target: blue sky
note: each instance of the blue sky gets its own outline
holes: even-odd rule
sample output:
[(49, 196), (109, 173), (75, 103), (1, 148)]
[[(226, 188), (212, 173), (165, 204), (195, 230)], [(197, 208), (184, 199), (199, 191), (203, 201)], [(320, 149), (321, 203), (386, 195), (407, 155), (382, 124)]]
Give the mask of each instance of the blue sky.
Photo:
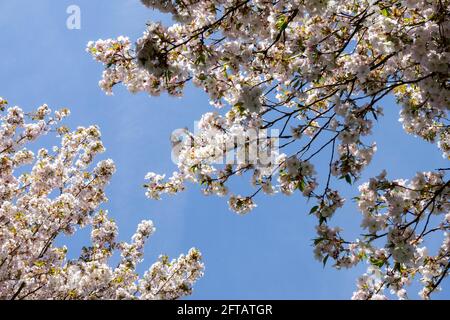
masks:
[[(121, 239), (128, 240), (134, 232), (137, 224), (143, 219), (152, 219), (158, 229), (146, 248), (145, 260), (138, 270), (142, 273), (162, 252), (174, 257), (194, 246), (202, 251), (206, 265), (206, 276), (199, 281), (191, 298), (198, 299), (348, 299), (354, 290), (356, 277), (366, 269), (364, 265), (349, 271), (336, 271), (330, 267), (322, 268), (321, 264), (313, 259), (311, 240), (314, 236), (315, 219), (307, 215), (311, 206), (299, 195), (291, 196), (258, 197), (258, 209), (243, 218), (229, 211), (225, 198), (204, 197), (197, 186), (190, 186), (185, 193), (156, 202), (146, 199), (142, 186), (145, 174), (149, 171), (169, 174), (176, 169), (170, 159), (169, 135), (174, 129), (193, 126), (194, 121), (211, 108), (205, 95), (199, 89), (189, 88), (183, 98), (149, 97), (145, 94), (133, 95), (118, 86), (113, 97), (106, 96), (97, 85), (101, 76), (102, 66), (92, 60), (84, 50), (87, 41), (127, 35), (136, 40), (141, 35), (148, 20), (168, 19), (142, 6), (139, 0), (35, 0), (0, 0), (0, 32), (2, 45), (0, 64), (0, 96), (28, 110), (46, 102), (52, 108), (69, 107), (73, 113), (67, 122), (70, 127), (95, 124), (100, 126), (107, 151), (102, 157), (114, 159), (118, 170), (107, 190), (110, 200), (106, 207), (118, 223)], [(448, 165), (436, 147), (404, 133), (398, 120), (399, 107), (389, 98), (383, 104), (386, 116), (379, 121), (372, 137), (368, 141), (375, 140), (378, 144), (378, 153), (359, 183), (387, 168), (390, 177), (410, 178), (418, 171), (430, 170)], [(337, 213), (335, 223), (344, 227), (349, 235), (356, 235), (361, 217), (349, 199), (345, 208)], [(66, 8), (74, 3), (81, 8), (82, 30), (67, 30), (66, 25)], [(87, 242), (88, 230), (83, 230), (69, 244), (74, 257)], [(357, 190), (340, 183), (334, 186), (342, 189), (347, 199), (356, 195)], [(441, 298), (450, 298), (449, 279), (443, 284), (447, 291), (437, 296)], [(236, 183), (248, 185), (248, 180), (241, 180)], [(418, 298), (414, 292), (410, 298)]]

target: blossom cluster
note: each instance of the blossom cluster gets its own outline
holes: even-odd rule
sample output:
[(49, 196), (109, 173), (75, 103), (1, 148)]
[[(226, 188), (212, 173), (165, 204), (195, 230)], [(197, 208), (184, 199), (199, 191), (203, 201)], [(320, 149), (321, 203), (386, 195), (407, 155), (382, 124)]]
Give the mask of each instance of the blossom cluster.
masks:
[[(69, 114), (69, 110), (63, 109), (53, 113), (47, 105), (40, 106), (37, 110), (27, 113), (18, 107), (8, 107), (6, 100), (0, 98), (1, 113), (0, 140), (0, 299), (175, 299), (191, 293), (193, 283), (202, 276), (203, 268), (200, 252), (195, 249), (170, 262), (162, 256), (141, 279), (136, 271), (137, 264), (142, 261), (145, 242), (155, 229), (151, 221), (142, 221), (130, 243), (117, 242), (118, 229), (116, 224), (100, 206), (108, 200), (104, 191), (116, 169), (112, 159), (94, 163), (94, 158), (105, 150), (101, 140), (101, 133), (96, 126), (77, 128), (74, 132), (59, 124)], [(68, 259), (68, 247), (58, 244), (81, 229), (91, 227), (91, 246), (84, 247), (78, 259)], [(62, 142), (50, 150), (42, 148), (34, 152), (26, 148), (30, 143), (51, 132), (55, 132)], [(117, 267), (111, 267), (108, 262), (115, 252), (120, 252), (120, 261)]]
[[(450, 183), (444, 180), (444, 174), (440, 172), (430, 172), (418, 173), (411, 181), (399, 180), (390, 181), (386, 179), (386, 171), (359, 187), (361, 194), (356, 200), (363, 216), (361, 227), (367, 231), (359, 252), (360, 256), (369, 262), (370, 266), (367, 274), (358, 281), (358, 291), (354, 293), (354, 298), (372, 298), (372, 294), (381, 297), (387, 288), (401, 299), (407, 298), (405, 287), (411, 283), (414, 277), (419, 275), (422, 288), (419, 294), (423, 299), (428, 299), (431, 293), (440, 289), (439, 285), (446, 276), (450, 267), (449, 233), (450, 227)], [(433, 253), (426, 246), (425, 237), (439, 230), (443, 236), (440, 248)]]
[[(411, 181), (401, 180), (386, 180), (386, 172), (383, 173), (360, 186), (360, 196), (355, 198), (363, 217), (361, 226), (365, 233), (356, 241), (348, 242), (343, 239), (338, 228), (330, 228), (324, 225), (319, 228), (315, 246), (316, 257), (320, 260), (334, 258), (336, 268), (349, 268), (363, 261), (369, 263), (368, 272), (358, 280), (358, 290), (353, 294), (353, 299), (374, 299), (387, 298), (387, 290), (401, 299), (407, 299), (407, 288), (413, 281), (414, 277), (419, 278), (423, 288), (419, 293), (422, 298), (428, 299), (432, 293), (440, 289), (439, 285), (447, 275), (450, 268), (449, 234), (450, 226), (450, 183), (444, 180), (443, 172), (430, 172), (418, 173)], [(443, 235), (441, 246), (434, 253), (426, 247), (426, 238), (439, 231)]]
[[(252, 180), (254, 185), (268, 194), (274, 193), (275, 189), (272, 185), (272, 178), (278, 166), (278, 136), (272, 136), (265, 130), (260, 128), (261, 118), (255, 113), (249, 114), (249, 111), (234, 108), (223, 117), (216, 113), (206, 113), (198, 123), (194, 133), (184, 130), (173, 135), (172, 140), (174, 144), (173, 154), (174, 160), (178, 164), (178, 169), (168, 181), (164, 181), (164, 177), (153, 172), (147, 175), (147, 197), (159, 200), (162, 193), (174, 194), (185, 189), (184, 183), (188, 181), (201, 184), (206, 195), (213, 194), (221, 196), (228, 195), (227, 182), (232, 175), (252, 172)], [(247, 213), (253, 207), (251, 197), (246, 197), (247, 201), (239, 201), (240, 197), (232, 195), (230, 201), (230, 205), (236, 212)]]

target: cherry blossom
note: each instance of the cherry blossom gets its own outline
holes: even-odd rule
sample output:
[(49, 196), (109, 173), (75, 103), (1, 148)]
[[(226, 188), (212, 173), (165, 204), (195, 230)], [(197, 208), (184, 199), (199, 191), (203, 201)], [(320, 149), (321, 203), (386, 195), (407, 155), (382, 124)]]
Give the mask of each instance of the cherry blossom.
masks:
[[(94, 158), (105, 151), (98, 126), (80, 127), (73, 131), (59, 124), (70, 112), (66, 108), (53, 113), (47, 105), (40, 106), (36, 111), (27, 113), (18, 107), (8, 107), (6, 100), (0, 99), (1, 112), (0, 145), (0, 299), (176, 299), (190, 294), (194, 283), (203, 275), (202, 257), (198, 249), (191, 249), (189, 253), (171, 261), (164, 255), (141, 278), (135, 268), (143, 259), (144, 244), (155, 231), (152, 221), (144, 221), (138, 225), (136, 232), (129, 243), (117, 241), (118, 229), (117, 225), (100, 206), (108, 200), (104, 191), (116, 169), (113, 160), (104, 160), (95, 164)], [(59, 244), (66, 238), (73, 235), (82, 228), (91, 228), (91, 244), (83, 249), (78, 259), (68, 259), (68, 247)], [(35, 152), (27, 149), (28, 145), (34, 149), (38, 138), (52, 132), (60, 138), (61, 143), (50, 150), (42, 148)], [(121, 255), (117, 267), (111, 267), (108, 260), (117, 252)]]
[[(399, 104), (399, 120), (405, 131), (437, 146), (445, 159), (449, 159), (450, 147), (448, 64), (450, 58), (448, 48), (450, 29), (447, 1), (409, 0), (306, 1), (222, 0), (177, 1), (143, 0), (143, 5), (167, 14), (172, 18), (172, 26), (150, 21), (136, 45), (127, 37), (90, 42), (86, 50), (106, 67), (99, 85), (107, 94), (112, 94), (114, 86), (121, 83), (132, 93), (144, 92), (154, 96), (165, 92), (174, 96), (181, 96), (187, 83), (191, 82), (207, 94), (214, 111), (204, 114), (192, 132), (185, 130), (183, 139), (175, 141), (177, 171), (166, 180), (164, 175), (149, 173), (146, 186), (148, 198), (159, 199), (162, 194), (175, 194), (186, 189), (186, 182), (200, 184), (205, 194), (228, 196), (230, 209), (240, 214), (247, 214), (257, 206), (257, 195), (279, 193), (287, 195), (298, 193), (317, 202), (309, 212), (317, 218), (317, 237), (314, 241), (316, 258), (325, 263), (331, 258), (336, 268), (351, 267), (364, 261), (370, 265), (368, 271), (359, 281), (353, 299), (384, 299), (387, 288), (401, 299), (407, 298), (406, 288), (415, 274), (420, 274), (423, 287), (420, 296), (429, 298), (449, 272), (448, 231), (448, 181), (445, 176), (447, 169), (419, 173), (410, 180), (387, 180), (385, 172), (361, 186), (357, 203), (362, 215), (361, 227), (364, 233), (355, 241), (344, 240), (342, 228), (330, 226), (330, 221), (345, 201), (337, 189), (341, 183), (355, 184), (377, 151), (376, 142), (369, 140), (373, 128), (383, 113), (383, 98), (392, 94)], [(230, 180), (237, 176), (250, 177), (249, 195), (236, 195), (229, 187)], [(445, 235), (440, 252), (428, 253), (423, 238), (434, 233)], [(328, 159), (328, 168), (319, 168), (315, 165), (320, 157)], [(328, 172), (327, 179), (319, 184), (318, 172)]]

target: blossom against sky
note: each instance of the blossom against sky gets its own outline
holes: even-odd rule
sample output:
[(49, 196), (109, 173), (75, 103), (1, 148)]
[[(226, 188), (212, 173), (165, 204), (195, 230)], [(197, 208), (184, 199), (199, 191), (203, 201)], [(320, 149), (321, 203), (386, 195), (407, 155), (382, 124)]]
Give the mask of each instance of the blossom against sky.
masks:
[[(193, 298), (349, 298), (354, 290), (356, 277), (363, 272), (364, 266), (348, 271), (337, 271), (329, 267), (323, 268), (313, 257), (311, 243), (314, 236), (314, 219), (308, 216), (310, 205), (300, 196), (287, 197), (280, 195), (258, 198), (258, 208), (243, 218), (229, 211), (226, 200), (214, 197), (204, 197), (195, 186), (174, 198), (165, 198), (159, 202), (145, 200), (144, 175), (149, 171), (170, 172), (176, 169), (170, 158), (170, 134), (175, 129), (193, 125), (199, 116), (210, 109), (206, 96), (199, 89), (189, 88), (183, 98), (170, 98), (166, 96), (151, 98), (143, 94), (133, 95), (118, 87), (112, 97), (105, 96), (98, 86), (102, 68), (84, 51), (87, 41), (127, 34), (133, 39), (140, 37), (146, 21), (165, 19), (160, 15), (142, 6), (139, 1), (78, 0), (76, 4), (81, 8), (81, 30), (67, 30), (66, 25), (66, 8), (74, 2), (45, 0), (31, 2), (26, 0), (11, 1), (1, 0), (0, 5), (0, 25), (3, 47), (0, 63), (2, 96), (26, 109), (46, 102), (54, 109), (67, 106), (73, 111), (68, 122), (69, 126), (96, 124), (100, 126), (107, 151), (104, 156), (116, 162), (117, 172), (107, 190), (110, 202), (107, 206), (118, 223), (123, 239), (128, 239), (134, 233), (136, 224), (143, 219), (152, 219), (157, 229), (146, 252), (148, 261), (152, 261), (161, 252), (176, 256), (194, 246), (202, 250), (206, 267), (205, 276), (195, 287)], [(412, 177), (416, 172), (436, 169), (447, 164), (436, 147), (411, 136), (406, 135), (397, 120), (399, 108), (389, 97), (383, 104), (385, 116), (376, 127), (372, 139), (378, 143), (378, 153), (358, 184), (387, 168), (390, 178)], [(343, 226), (352, 237), (358, 229), (361, 217), (352, 201), (348, 201), (345, 207), (335, 215), (335, 224)], [(70, 243), (76, 252), (84, 245), (85, 238), (81, 236)], [(346, 198), (350, 200), (358, 190), (342, 184)], [(448, 291), (435, 297), (449, 298)]]

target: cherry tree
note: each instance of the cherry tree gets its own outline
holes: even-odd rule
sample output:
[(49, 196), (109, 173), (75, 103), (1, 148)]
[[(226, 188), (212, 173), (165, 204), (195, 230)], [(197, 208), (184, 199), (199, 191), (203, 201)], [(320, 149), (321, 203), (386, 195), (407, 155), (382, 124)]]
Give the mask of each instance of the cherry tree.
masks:
[[(257, 197), (281, 192), (286, 195), (298, 193), (317, 202), (308, 213), (317, 217), (317, 237), (314, 242), (316, 258), (324, 263), (333, 260), (335, 268), (350, 268), (364, 261), (369, 264), (367, 272), (358, 280), (353, 299), (386, 299), (389, 292), (402, 300), (408, 297), (406, 288), (416, 276), (422, 285), (420, 296), (426, 299), (439, 288), (450, 269), (450, 187), (445, 168), (433, 168), (407, 180), (388, 179), (385, 171), (359, 187), (360, 195), (355, 198), (362, 215), (361, 236), (353, 241), (344, 239), (342, 228), (331, 226), (332, 217), (345, 201), (337, 189), (343, 183), (355, 184), (378, 148), (370, 138), (373, 127), (383, 115), (383, 97), (394, 95), (400, 108), (400, 121), (405, 131), (437, 146), (445, 159), (450, 159), (449, 96), (449, 2), (445, 0), (359, 0), (345, 1), (323, 0), (185, 0), (142, 0), (143, 5), (170, 15), (173, 25), (148, 22), (142, 37), (134, 42), (127, 37), (89, 42), (87, 51), (106, 67), (99, 85), (108, 94), (112, 94), (114, 85), (123, 84), (131, 93), (144, 92), (154, 96), (164, 93), (181, 97), (188, 82), (206, 91), (214, 110), (203, 115), (192, 133), (186, 130), (173, 137), (178, 169), (170, 178), (154, 173), (147, 174), (147, 197), (158, 200), (162, 194), (176, 194), (186, 188), (186, 182), (200, 184), (205, 194), (228, 196), (230, 208), (239, 214), (246, 214), (256, 207)], [(250, 177), (249, 195), (234, 194), (227, 183), (237, 176)], [(433, 251), (427, 249), (426, 238), (441, 238), (441, 247)], [(319, 169), (314, 167), (320, 157), (327, 157), (328, 167)], [(325, 173), (326, 178), (321, 180), (315, 170)], [(232, 154), (235, 161), (225, 161)]]
[[(116, 169), (112, 160), (101, 161), (94, 165), (94, 158), (105, 151), (98, 126), (80, 127), (73, 131), (61, 125), (61, 121), (70, 114), (68, 109), (52, 112), (46, 104), (27, 114), (18, 107), (8, 107), (6, 100), (0, 99), (0, 299), (176, 299), (191, 293), (193, 283), (203, 275), (203, 266), (200, 252), (192, 248), (189, 253), (171, 261), (167, 256), (161, 256), (141, 278), (136, 271), (136, 265), (142, 261), (145, 242), (155, 231), (152, 221), (142, 221), (129, 243), (117, 241), (118, 228), (107, 212), (98, 208), (107, 200), (104, 191)], [(58, 244), (81, 228), (91, 227), (91, 243), (89, 247), (84, 247), (78, 259), (68, 259), (68, 247)], [(52, 132), (61, 138), (61, 143), (50, 150), (42, 148), (35, 153), (26, 147), (30, 144), (34, 147), (38, 138)], [(111, 267), (107, 261), (117, 252), (120, 257), (117, 267)]]

